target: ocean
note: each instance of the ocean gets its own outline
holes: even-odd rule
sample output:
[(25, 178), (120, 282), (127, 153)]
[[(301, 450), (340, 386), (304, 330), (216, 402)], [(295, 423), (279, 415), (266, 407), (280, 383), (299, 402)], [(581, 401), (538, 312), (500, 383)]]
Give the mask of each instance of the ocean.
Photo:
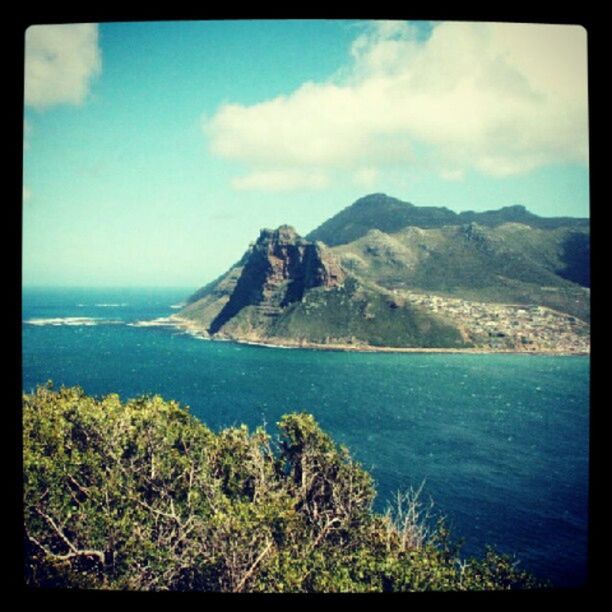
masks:
[(23, 288), (23, 389), (27, 393), (51, 379), (56, 387), (78, 385), (93, 396), (116, 392), (124, 399), (144, 394), (159, 394), (189, 407), (191, 412), (213, 429), (244, 423), (253, 428), (263, 424), (272, 433), (281, 415), (294, 411), (309, 411), (336, 441), (346, 445), (354, 456), (375, 478), (378, 494), (375, 508), (383, 512), (396, 492), (422, 486), (421, 499), (426, 505), (432, 502), (434, 514), (445, 516), (453, 536), (464, 540), (463, 554), (482, 554), (488, 544), (519, 559), (520, 566), (560, 587), (582, 586), (587, 576), (589, 418), (589, 357), (501, 354), (365, 353), (272, 348), (200, 339), (175, 329), (132, 325), (173, 314), (194, 288), (150, 289), (93, 289)]

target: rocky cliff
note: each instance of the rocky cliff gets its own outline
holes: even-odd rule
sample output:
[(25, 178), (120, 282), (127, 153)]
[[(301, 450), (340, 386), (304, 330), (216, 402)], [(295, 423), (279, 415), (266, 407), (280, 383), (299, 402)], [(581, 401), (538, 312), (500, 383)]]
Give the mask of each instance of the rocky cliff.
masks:
[(246, 307), (253, 306), (256, 310), (256, 314), (266, 317), (277, 317), (290, 304), (301, 300), (306, 290), (316, 287), (332, 287), (340, 285), (345, 277), (345, 273), (330, 252), (323, 244), (310, 242), (300, 237), (292, 227), (284, 225), (275, 230), (264, 229), (256, 242), (245, 255), (241, 273), (227, 302), (210, 324), (209, 330), (211, 334), (217, 333), (226, 323)]

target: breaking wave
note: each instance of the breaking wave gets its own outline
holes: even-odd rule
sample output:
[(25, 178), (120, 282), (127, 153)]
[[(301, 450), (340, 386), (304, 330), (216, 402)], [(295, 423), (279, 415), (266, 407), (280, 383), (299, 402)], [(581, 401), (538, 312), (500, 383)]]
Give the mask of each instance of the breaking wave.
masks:
[(126, 303), (96, 303), (92, 305), (83, 303), (79, 303), (75, 305), (80, 308), (88, 307), (107, 308), (111, 308), (126, 307), (130, 304)]
[(56, 317), (54, 318), (34, 318), (26, 320), (23, 322), (31, 325), (42, 326), (92, 326), (104, 324), (122, 324), (122, 321), (89, 317)]
[(156, 319), (150, 320), (146, 320), (138, 321), (127, 323), (128, 326), (135, 327), (177, 327), (177, 322), (171, 317), (161, 317)]

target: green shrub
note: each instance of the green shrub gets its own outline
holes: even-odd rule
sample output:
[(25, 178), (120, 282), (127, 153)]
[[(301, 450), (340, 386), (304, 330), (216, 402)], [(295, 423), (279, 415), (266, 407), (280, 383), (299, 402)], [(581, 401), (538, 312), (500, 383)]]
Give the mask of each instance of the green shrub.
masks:
[(372, 477), (353, 461), (347, 449), (337, 446), (309, 414), (289, 414), (280, 419), (278, 441), (260, 428), (251, 433), (244, 425), (215, 433), (174, 402), (155, 396), (121, 402), (117, 394), (95, 399), (78, 388), (54, 389), (49, 385), (23, 397), (25, 580), (29, 586), (98, 589), (300, 592), (340, 592), (533, 588), (541, 585), (490, 550), (483, 559), (461, 560), (441, 524), (428, 532), (415, 497), (399, 500), (398, 508), (383, 515), (372, 512), (375, 491)]

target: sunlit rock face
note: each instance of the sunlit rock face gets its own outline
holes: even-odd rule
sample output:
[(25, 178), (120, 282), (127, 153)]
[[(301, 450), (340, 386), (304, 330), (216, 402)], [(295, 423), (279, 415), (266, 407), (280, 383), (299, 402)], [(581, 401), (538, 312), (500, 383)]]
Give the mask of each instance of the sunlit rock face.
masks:
[(328, 249), (321, 243), (308, 241), (298, 235), (294, 228), (284, 225), (275, 230), (265, 229), (261, 231), (258, 239), (251, 247), (243, 259), (244, 265), (233, 292), (228, 301), (210, 325), (209, 332), (215, 334), (228, 321), (246, 306), (256, 306), (263, 315), (271, 317), (278, 316), (286, 306), (302, 299), (305, 291), (315, 287), (332, 287), (342, 284), (345, 278), (345, 272)]

